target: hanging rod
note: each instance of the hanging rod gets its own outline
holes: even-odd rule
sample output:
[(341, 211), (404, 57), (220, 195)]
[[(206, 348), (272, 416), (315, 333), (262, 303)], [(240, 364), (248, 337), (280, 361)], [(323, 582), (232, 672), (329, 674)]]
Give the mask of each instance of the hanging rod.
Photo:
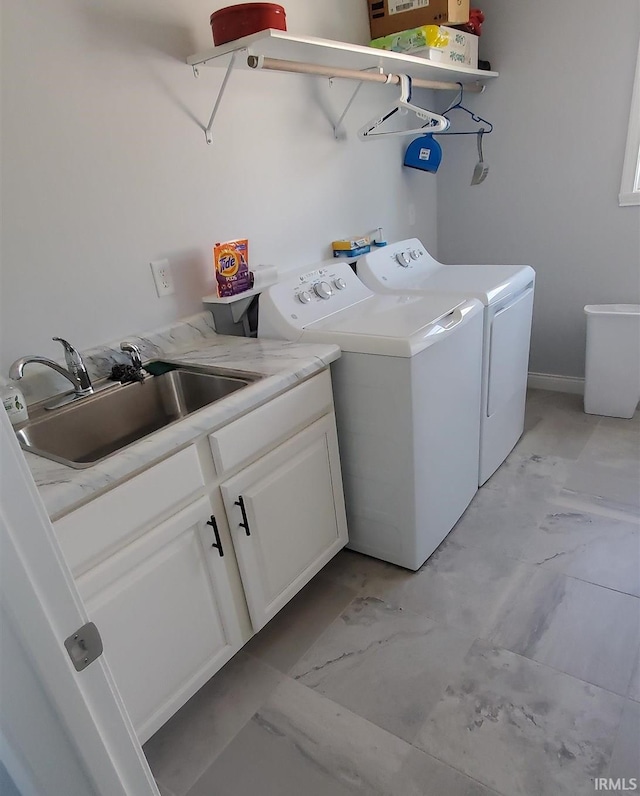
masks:
[[(277, 59), (267, 57), (260, 55), (248, 55), (247, 64), (251, 69), (263, 69), (321, 76), (332, 78), (340, 78), (389, 84), (400, 84), (400, 78), (394, 74), (389, 75), (383, 72), (367, 72), (354, 69), (325, 67), (325, 66), (302, 62)], [(441, 82), (415, 78), (412, 82), (413, 87), (440, 90), (459, 90), (459, 84), (454, 82)], [(464, 85), (464, 93), (480, 93), (484, 91), (484, 85), (472, 83)]]

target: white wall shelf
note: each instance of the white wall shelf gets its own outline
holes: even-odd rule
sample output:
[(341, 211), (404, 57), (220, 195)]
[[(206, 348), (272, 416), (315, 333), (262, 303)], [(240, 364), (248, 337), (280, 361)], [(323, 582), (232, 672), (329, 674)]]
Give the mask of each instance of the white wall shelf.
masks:
[(266, 30), (191, 56), (186, 62), (193, 67), (201, 65), (220, 67), (228, 66), (233, 52), (246, 49), (248, 55), (252, 55), (306, 62), (324, 66), (360, 70), (379, 68), (386, 72), (408, 74), (412, 77), (435, 81), (461, 82), (465, 84), (484, 81), (498, 76), (497, 72), (480, 70), (462, 66), (452, 66), (417, 57), (370, 47), (312, 37), (301, 37), (277, 30)]
[(468, 91), (481, 91), (485, 81), (497, 77), (497, 72), (474, 69), (468, 67), (443, 64), (418, 57), (365, 46), (311, 37), (301, 37), (277, 30), (269, 29), (191, 56), (187, 60), (197, 78), (201, 66), (226, 68), (226, 73), (205, 132), (208, 144), (212, 142), (211, 129), (231, 72), (236, 67), (261, 68), (347, 78), (361, 81), (374, 80), (385, 83), (386, 75), (408, 74), (416, 87), (455, 90), (461, 82)]

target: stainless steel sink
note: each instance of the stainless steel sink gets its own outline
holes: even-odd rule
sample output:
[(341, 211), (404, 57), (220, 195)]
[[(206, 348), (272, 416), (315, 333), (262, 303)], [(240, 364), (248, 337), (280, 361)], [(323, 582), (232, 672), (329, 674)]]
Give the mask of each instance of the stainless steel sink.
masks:
[(15, 431), (23, 449), (79, 469), (91, 466), (137, 441), (213, 403), (261, 378), (258, 374), (219, 372), (212, 368), (189, 366), (158, 360), (145, 366), (160, 375), (147, 376), (143, 383), (117, 385), (52, 411), (36, 408), (28, 422)]

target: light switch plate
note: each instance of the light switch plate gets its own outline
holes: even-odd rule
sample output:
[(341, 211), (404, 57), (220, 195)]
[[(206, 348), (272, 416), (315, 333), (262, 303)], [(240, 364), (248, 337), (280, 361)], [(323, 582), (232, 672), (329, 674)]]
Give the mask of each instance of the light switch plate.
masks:
[(174, 292), (174, 285), (169, 261), (166, 259), (156, 261), (152, 261), (150, 264), (158, 297), (171, 296)]

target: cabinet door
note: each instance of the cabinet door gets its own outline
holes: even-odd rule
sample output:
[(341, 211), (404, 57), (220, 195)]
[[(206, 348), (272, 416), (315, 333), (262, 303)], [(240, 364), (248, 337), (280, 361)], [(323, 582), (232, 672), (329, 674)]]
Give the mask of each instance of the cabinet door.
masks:
[(334, 415), (330, 413), (263, 457), (221, 486), (252, 623), (257, 632), (347, 543), (347, 531)]
[(211, 516), (211, 504), (202, 498), (78, 578), (77, 583), (90, 617), (97, 625), (103, 638), (105, 654), (141, 742), (145, 741), (239, 649), (241, 641), (224, 558), (212, 544), (216, 541), (213, 528), (206, 525)]

